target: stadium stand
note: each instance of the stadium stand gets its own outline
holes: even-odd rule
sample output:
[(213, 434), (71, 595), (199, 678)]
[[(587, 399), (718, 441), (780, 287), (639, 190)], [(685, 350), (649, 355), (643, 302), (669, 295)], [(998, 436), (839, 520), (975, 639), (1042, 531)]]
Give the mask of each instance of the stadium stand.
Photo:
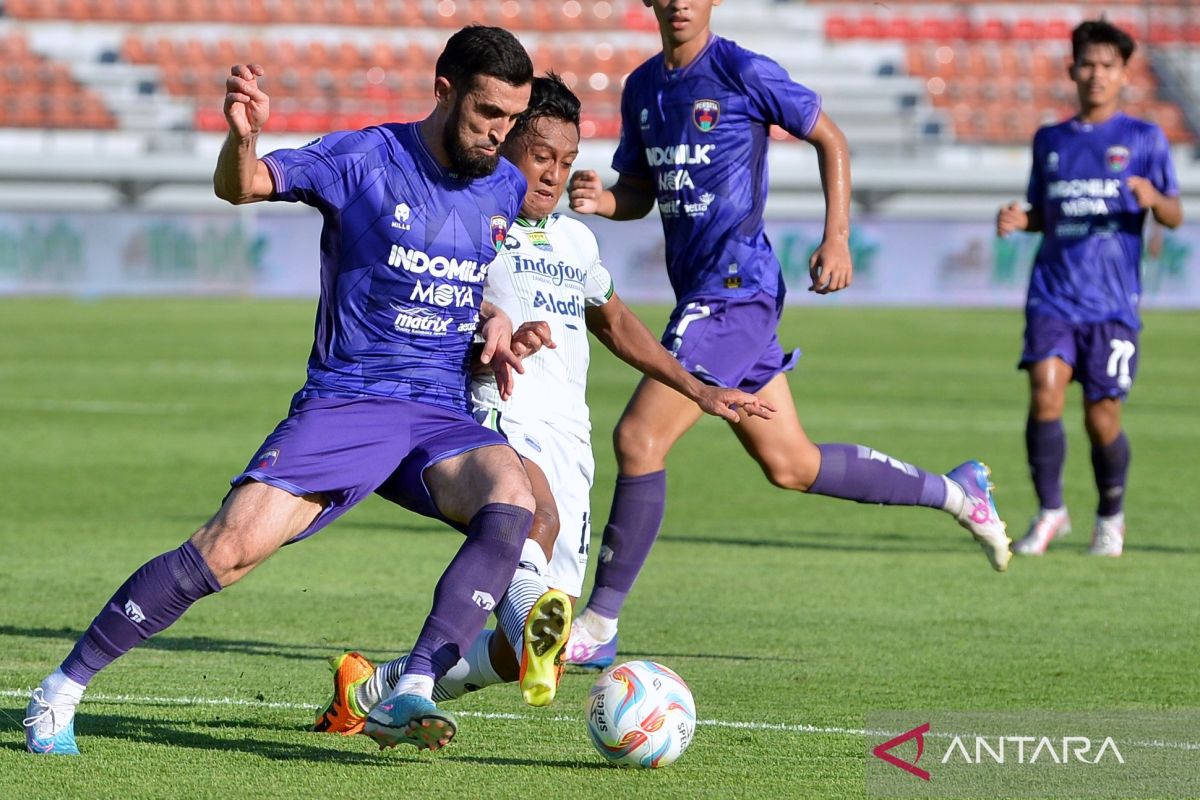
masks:
[[(0, 53), (4, 58), (0, 135), (12, 157), (0, 160), (0, 181), (37, 180), (22, 153), (79, 158), (75, 173), (99, 174), (107, 167), (125, 200), (175, 179), (189, 186), (206, 179), (225, 125), (219, 104), (229, 64), (253, 60), (265, 64), (273, 100), (271, 134), (283, 145), (331, 130), (419, 117), (428, 111), (430, 67), (449, 31), (472, 22), (504, 25), (519, 32), (539, 70), (554, 68), (584, 100), (583, 145), (589, 163), (606, 164), (619, 128), (619, 99), (625, 76), (660, 45), (652, 19), (639, 0), (0, 0)], [(1128, 98), (1129, 110), (1157, 121), (1176, 144), (1196, 143), (1200, 57), (1192, 53), (1200, 36), (1200, 12), (1180, 0), (1078, 4), (996, 1), (964, 4), (945, 0), (900, 0), (888, 3), (737, 0), (719, 10), (720, 33), (777, 58), (796, 78), (823, 93), (825, 108), (848, 134), (856, 159), (856, 200), (870, 209), (910, 190), (956, 197), (957, 192), (980, 192), (979, 175), (996, 176), (987, 186), (1007, 185), (1013, 169), (1025, 170), (1029, 137), (1038, 125), (1066, 116), (1073, 106), (1072, 88), (1063, 75), (1069, 31), (1082, 17), (1104, 11), (1142, 38)], [(773, 150), (772, 180), (782, 198), (805, 196), (801, 210), (819, 209), (810, 148), (786, 146)], [(150, 174), (134, 179), (120, 173), (131, 169)], [(940, 199), (935, 207), (958, 210)]]

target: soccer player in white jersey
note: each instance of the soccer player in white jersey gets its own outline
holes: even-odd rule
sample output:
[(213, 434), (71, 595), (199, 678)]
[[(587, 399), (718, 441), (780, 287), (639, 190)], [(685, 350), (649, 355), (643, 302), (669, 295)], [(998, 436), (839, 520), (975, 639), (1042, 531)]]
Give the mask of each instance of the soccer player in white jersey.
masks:
[[(520, 681), (525, 702), (539, 707), (552, 701), (561, 670), (559, 658), (571, 626), (571, 605), (582, 589), (589, 536), (589, 495), (594, 469), (585, 391), (589, 357), (588, 330), (624, 362), (692, 399), (706, 412), (738, 423), (737, 408), (753, 416), (770, 417), (772, 406), (741, 390), (706, 385), (684, 369), (616, 295), (609, 273), (601, 262), (595, 237), (583, 222), (554, 213), (579, 146), (579, 101), (555, 74), (534, 80), (529, 107), (517, 121), (501, 152), (524, 173), (529, 186), (520, 215), (510, 228), (502, 251), (490, 267), (484, 295), (518, 323), (545, 320), (555, 345), (527, 358), (510, 400), (502, 400), (493, 379), (480, 372), (471, 387), (471, 400), (477, 419), (503, 434), (525, 461), (537, 503), (534, 526), (522, 550), (520, 564), (496, 611), (502, 633), (486, 629), (433, 689), (438, 703), (494, 683)], [(407, 656), (375, 668), (362, 655), (352, 651), (334, 659), (334, 696), (314, 728), (320, 732), (358, 733), (371, 707), (391, 694), (391, 687), (404, 671)]]

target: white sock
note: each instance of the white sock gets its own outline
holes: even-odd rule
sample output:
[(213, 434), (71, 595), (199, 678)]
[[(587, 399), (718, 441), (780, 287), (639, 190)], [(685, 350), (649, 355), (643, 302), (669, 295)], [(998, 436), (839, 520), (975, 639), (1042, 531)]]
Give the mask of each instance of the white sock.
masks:
[(430, 676), (415, 674), (404, 674), (400, 678), (392, 694), (396, 695), (407, 694), (416, 694), (431, 700), (435, 681)]
[(545, 577), (548, 571), (548, 563), (540, 545), (527, 538), (522, 548), (521, 559), (505, 594), (498, 604), (495, 612), (500, 626), (519, 660), (524, 645), (524, 628), (529, 614), (536, 602), (548, 589)]
[(595, 612), (589, 608), (585, 608), (578, 621), (588, 634), (601, 643), (609, 641), (617, 634), (617, 619), (610, 619)]
[(1058, 517), (1066, 514), (1066, 506), (1053, 509), (1045, 508), (1040, 508), (1039, 512), (1039, 516), (1050, 517)]
[[(483, 630), (465, 655), (451, 667), (447, 674), (433, 684), (430, 698), (439, 703), (459, 698), (470, 691), (503, 682), (491, 664), (489, 650), (493, 630)], [(361, 707), (368, 712), (380, 701), (398, 692), (407, 661), (407, 655), (378, 666), (372, 676), (356, 689), (356, 699)]]
[(966, 495), (964, 490), (959, 484), (945, 476), (942, 476), (947, 488), (946, 499), (942, 507), (947, 512), (956, 517), (962, 514), (966, 500)]
[(57, 669), (40, 683), (46, 702), (52, 705), (77, 705), (81, 700), (86, 686), (75, 681), (64, 673), (61, 669)]

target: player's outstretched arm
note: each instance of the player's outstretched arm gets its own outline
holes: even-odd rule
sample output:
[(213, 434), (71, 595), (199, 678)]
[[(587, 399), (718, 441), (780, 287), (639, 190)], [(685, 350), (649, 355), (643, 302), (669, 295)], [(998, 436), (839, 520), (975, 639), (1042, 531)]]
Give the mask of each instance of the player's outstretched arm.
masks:
[(249, 203), (269, 199), (274, 189), (272, 179), (266, 166), (256, 155), (257, 138), (269, 116), (269, 97), (256, 83), (265, 74), (261, 65), (233, 65), (230, 76), (226, 80), (226, 92), (223, 109), (229, 128), (229, 133), (220, 152), (213, 180), (215, 195), (233, 204)]
[(1139, 206), (1150, 211), (1158, 223), (1172, 229), (1177, 227), (1183, 222), (1183, 213), (1181, 199), (1177, 196), (1171, 197), (1163, 194), (1145, 177), (1133, 176), (1127, 179), (1127, 183)]
[(816, 148), (826, 208), (823, 240), (810, 258), (810, 275), (812, 282), (809, 290), (821, 294), (835, 292), (848, 287), (852, 281), (853, 269), (849, 246), (851, 183), (849, 145), (843, 132), (823, 111), (806, 138)]
[(620, 174), (617, 182), (608, 188), (604, 187), (597, 172), (590, 170), (582, 170), (574, 173), (571, 177), (568, 188), (571, 209), (577, 213), (593, 214), (620, 221), (638, 219), (646, 216), (654, 206), (655, 195), (651, 181)]
[(604, 305), (588, 308), (585, 313), (588, 329), (615, 355), (644, 374), (675, 390), (697, 403), (703, 411), (736, 423), (741, 419), (736, 409), (740, 407), (746, 414), (767, 418), (773, 415), (775, 408), (754, 395), (739, 391), (706, 385), (685, 370), (658, 341), (645, 325), (615, 293)]
[(1021, 203), (1014, 201), (1002, 207), (997, 214), (996, 227), (997, 236), (1004, 237), (1016, 231), (1039, 232), (1043, 229), (1040, 212), (1035, 209), (1026, 209)]

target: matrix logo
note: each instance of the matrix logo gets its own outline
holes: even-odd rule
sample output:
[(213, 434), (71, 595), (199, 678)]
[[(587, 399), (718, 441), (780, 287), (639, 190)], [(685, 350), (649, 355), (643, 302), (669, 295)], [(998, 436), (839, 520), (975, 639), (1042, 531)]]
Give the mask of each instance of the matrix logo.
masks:
[(472, 596), (472, 600), (477, 606), (486, 611), (492, 611), (496, 605), (494, 597), (488, 592), (481, 590), (475, 590)]

